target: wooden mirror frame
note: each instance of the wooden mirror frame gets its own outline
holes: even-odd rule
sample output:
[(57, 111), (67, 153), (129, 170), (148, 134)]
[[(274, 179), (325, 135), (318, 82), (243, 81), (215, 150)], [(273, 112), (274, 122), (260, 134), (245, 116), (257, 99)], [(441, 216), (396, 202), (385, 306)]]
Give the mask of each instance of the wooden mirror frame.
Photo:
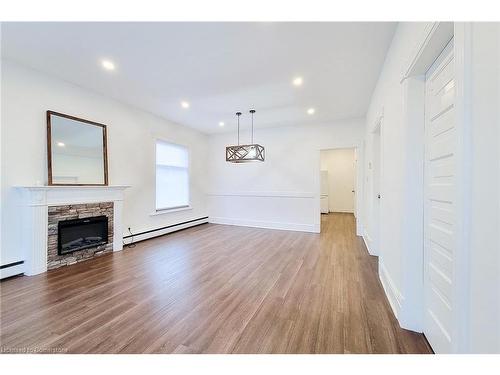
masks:
[[(69, 115), (57, 112), (48, 110), (46, 113), (47, 127), (47, 150), (48, 172), (48, 185), (51, 186), (108, 186), (108, 170), (107, 147), (107, 126), (103, 124), (84, 119)], [(71, 184), (53, 183), (52, 178), (52, 171), (51, 138), (51, 115), (62, 117), (76, 121), (82, 122), (91, 125), (97, 126), (102, 128), (103, 132), (103, 151), (104, 173), (104, 184)]]

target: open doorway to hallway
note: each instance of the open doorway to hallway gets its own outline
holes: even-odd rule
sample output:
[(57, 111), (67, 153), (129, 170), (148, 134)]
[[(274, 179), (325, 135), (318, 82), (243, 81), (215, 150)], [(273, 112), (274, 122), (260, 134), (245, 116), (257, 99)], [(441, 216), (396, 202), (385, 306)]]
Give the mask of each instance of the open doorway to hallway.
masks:
[(356, 148), (341, 148), (337, 149), (320, 150), (320, 155), (320, 188), (321, 186), (320, 199), (321, 213), (326, 214), (336, 212), (351, 213), (356, 216)]

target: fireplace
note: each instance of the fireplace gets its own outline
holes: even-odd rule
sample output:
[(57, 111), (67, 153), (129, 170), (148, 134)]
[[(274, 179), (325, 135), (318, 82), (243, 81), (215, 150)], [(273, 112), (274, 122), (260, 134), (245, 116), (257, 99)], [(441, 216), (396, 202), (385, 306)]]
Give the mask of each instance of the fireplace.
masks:
[[(25, 259), (23, 270), (26, 275), (34, 275), (109, 254), (123, 249), (123, 237), (122, 218), (124, 191), (128, 186), (114, 186), (20, 186), (16, 188), (20, 206), (20, 224), (29, 235), (24, 236), (20, 244), (20, 252), (24, 255)], [(87, 248), (62, 255), (58, 255), (59, 221), (91, 218), (105, 215), (108, 219), (108, 232), (107, 243), (96, 247)], [(1, 274), (5, 274), (3, 268)]]
[(80, 250), (99, 246), (108, 243), (108, 216), (97, 216), (95, 217), (91, 217), (60, 221), (58, 223), (58, 255), (65, 255)]

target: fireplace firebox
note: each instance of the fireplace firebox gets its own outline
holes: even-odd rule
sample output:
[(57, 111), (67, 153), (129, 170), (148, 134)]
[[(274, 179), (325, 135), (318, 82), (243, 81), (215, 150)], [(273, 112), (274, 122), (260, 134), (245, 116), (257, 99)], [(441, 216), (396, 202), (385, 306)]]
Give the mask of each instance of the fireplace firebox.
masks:
[(66, 220), (58, 222), (58, 254), (62, 255), (74, 252), (80, 250), (99, 246), (108, 243), (108, 220), (107, 216), (95, 216), (97, 217), (92, 217), (77, 219)]

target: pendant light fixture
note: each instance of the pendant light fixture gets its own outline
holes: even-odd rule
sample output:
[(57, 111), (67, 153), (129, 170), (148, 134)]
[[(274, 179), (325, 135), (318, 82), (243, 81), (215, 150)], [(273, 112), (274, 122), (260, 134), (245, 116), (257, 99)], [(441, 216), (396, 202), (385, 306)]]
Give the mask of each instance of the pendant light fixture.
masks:
[(240, 127), (240, 116), (242, 115), (241, 111), (236, 113), (237, 118), (238, 134), (238, 144), (233, 146), (226, 146), (226, 162), (239, 163), (255, 161), (264, 161), (265, 157), (265, 151), (264, 147), (258, 144), (254, 143), (253, 136), (253, 118), (256, 111), (252, 109), (248, 112), (251, 114), (252, 121), (251, 136), (251, 144), (240, 145), (239, 133)]

